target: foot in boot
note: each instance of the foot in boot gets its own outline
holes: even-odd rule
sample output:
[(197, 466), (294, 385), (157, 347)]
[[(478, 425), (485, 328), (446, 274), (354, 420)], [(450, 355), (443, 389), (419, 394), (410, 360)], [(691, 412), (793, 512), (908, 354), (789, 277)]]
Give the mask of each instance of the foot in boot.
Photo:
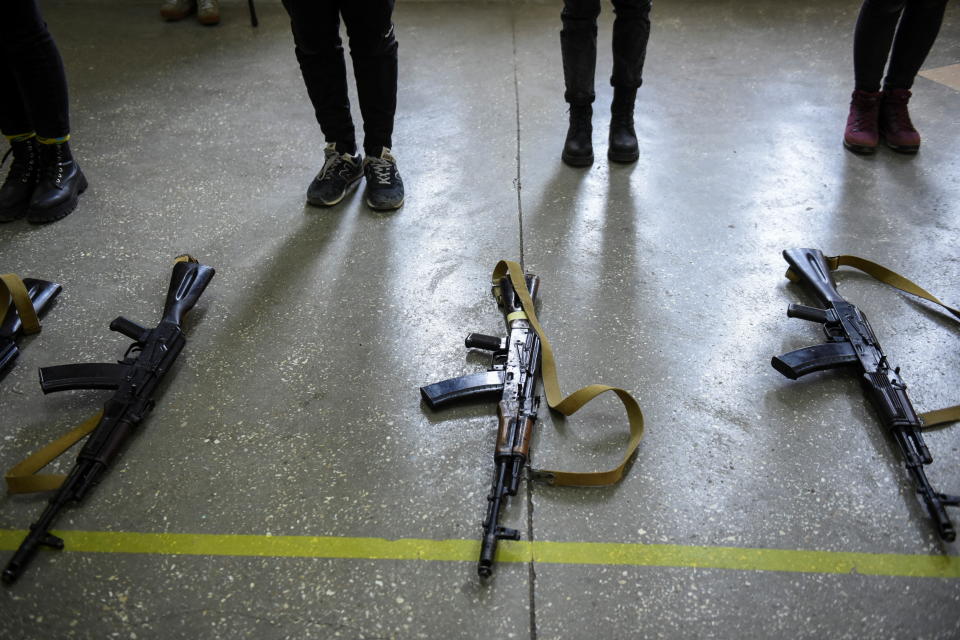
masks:
[(362, 160), (359, 154), (341, 153), (337, 151), (336, 143), (328, 143), (324, 151), (325, 155), (325, 161), (323, 166), (308, 188), (307, 195), (308, 203), (315, 206), (332, 206), (340, 202), (351, 188), (356, 185), (363, 174)]
[(375, 155), (368, 152), (363, 162), (363, 170), (366, 180), (366, 201), (369, 207), (375, 210), (392, 210), (397, 209), (403, 205), (405, 197), (404, 186), (396, 164), (396, 160), (392, 155), (390, 149), (383, 147), (379, 155)]
[(578, 106), (571, 105), (569, 113), (569, 126), (562, 154), (562, 160), (567, 164), (574, 167), (583, 167), (591, 165), (594, 160), (592, 141), (592, 105)]
[(608, 159), (615, 162), (626, 163), (635, 162), (639, 156), (638, 143), (634, 127), (634, 107), (638, 88), (628, 88), (615, 85), (611, 111), (608, 152)]
[(879, 141), (879, 133), (878, 126), (881, 92), (868, 92), (860, 90), (855, 90), (852, 95), (848, 117), (844, 135), (843, 144), (850, 151), (860, 154), (874, 154)]
[(921, 141), (920, 134), (914, 127), (911, 121), (907, 105), (912, 94), (908, 89), (888, 89), (883, 92), (880, 102), (879, 113), (879, 132), (886, 145), (895, 151), (912, 154), (918, 151)]
[(31, 136), (28, 140), (11, 141), (11, 147), (3, 157), (4, 162), (11, 153), (13, 158), (5, 180), (0, 188), (0, 222), (9, 222), (22, 217), (26, 214), (29, 203), (39, 179), (39, 162), (36, 138)]
[(71, 154), (68, 142), (49, 144), (39, 144), (40, 174), (39, 181), (30, 200), (27, 212), (27, 220), (32, 223), (44, 223), (56, 221), (68, 215), (76, 208), (79, 197), (87, 188), (88, 182)]
[(197, 8), (196, 0), (164, 0), (161, 5), (160, 10), (161, 17), (168, 21), (177, 21), (182, 19), (193, 13)]
[(608, 157), (611, 161), (622, 163), (631, 163), (636, 161), (639, 156), (638, 142), (634, 128), (633, 116), (615, 115), (611, 119), (609, 136)]

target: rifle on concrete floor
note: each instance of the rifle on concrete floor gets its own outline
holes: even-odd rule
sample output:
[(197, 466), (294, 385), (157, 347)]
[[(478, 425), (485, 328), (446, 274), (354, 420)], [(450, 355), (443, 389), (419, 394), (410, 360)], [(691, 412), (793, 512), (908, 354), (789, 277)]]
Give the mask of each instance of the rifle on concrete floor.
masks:
[[(89, 421), (90, 428), (80, 427), (66, 437), (75, 436), (51, 456), (42, 450), (13, 469), (6, 478), (11, 492), (27, 492), (57, 488), (47, 506), (3, 571), (2, 580), (10, 584), (19, 577), (40, 546), (62, 549), (65, 545), (62, 539), (50, 532), (60, 512), (69, 504), (79, 502), (100, 479), (138, 425), (152, 409), (158, 385), (171, 368), (186, 342), (181, 325), (186, 314), (192, 309), (215, 273), (214, 269), (200, 264), (190, 256), (180, 256), (175, 264), (161, 321), (156, 328), (147, 329), (123, 317), (116, 318), (109, 327), (135, 341), (127, 350), (123, 360), (117, 363), (79, 364), (40, 368), (40, 382), (44, 393), (76, 389), (111, 389), (116, 391), (105, 404), (102, 412)], [(67, 477), (29, 475), (46, 464), (88, 432), (90, 436), (80, 452), (73, 468)]]
[(62, 290), (59, 284), (31, 278), (21, 280), (13, 274), (0, 275), (0, 304), (6, 304), (6, 299), (10, 297), (9, 307), (0, 310), (0, 376), (8, 369), (19, 355), (19, 349), (15, 340), (22, 334), (39, 332), (40, 328), (38, 316), (44, 312)]
[(516, 496), (529, 456), (529, 446), (540, 403), (538, 392), (542, 358), (544, 391), (549, 406), (566, 416), (572, 415), (596, 396), (607, 391), (615, 392), (625, 407), (630, 420), (631, 438), (622, 462), (614, 469), (602, 472), (577, 472), (530, 470), (531, 478), (558, 485), (600, 486), (615, 483), (620, 479), (642, 436), (643, 421), (639, 406), (630, 394), (621, 389), (602, 385), (591, 385), (563, 398), (559, 388), (552, 348), (544, 336), (535, 312), (534, 305), (541, 278), (532, 274), (524, 274), (519, 264), (502, 260), (493, 273), (493, 294), (504, 317), (507, 330), (507, 338), (471, 333), (466, 337), (465, 346), (492, 353), (491, 368), (486, 372), (470, 374), (420, 387), (421, 396), (432, 410), (465, 400), (498, 397), (498, 433), (494, 457), (495, 467), (484, 520), (478, 571), (480, 578), (491, 577), (498, 540), (520, 540), (520, 531), (499, 525), (500, 514), (509, 496)]
[[(530, 440), (540, 401), (537, 391), (540, 365), (540, 340), (523, 313), (522, 306), (508, 277), (504, 277), (493, 287), (493, 293), (505, 318), (508, 334), (506, 339), (471, 332), (465, 339), (465, 346), (492, 352), (492, 363), (489, 371), (441, 381), (421, 388), (421, 395), (431, 409), (437, 409), (447, 404), (467, 399), (499, 395), (498, 414), (499, 426), (494, 458), (495, 467), (483, 529), (478, 575), (485, 578), (491, 575), (497, 543), (500, 539), (520, 540), (519, 530), (499, 526), (500, 512), (508, 496), (516, 496), (528, 456)], [(531, 299), (535, 301), (540, 282), (536, 275), (524, 274)]]
[[(937, 492), (931, 485), (923, 468), (933, 461), (921, 433), (924, 425), (907, 395), (907, 388), (897, 368), (891, 366), (864, 314), (838, 292), (828, 259), (817, 249), (788, 249), (782, 254), (790, 266), (786, 276), (792, 280), (800, 283), (813, 293), (823, 308), (818, 308), (795, 304), (789, 304), (787, 315), (822, 324), (828, 341), (824, 344), (805, 348), (772, 358), (772, 366), (786, 377), (795, 379), (816, 371), (838, 368), (847, 368), (858, 373), (864, 390), (884, 426), (896, 442), (909, 472), (941, 538), (949, 542), (956, 538), (955, 529), (946, 511), (945, 506), (960, 506), (960, 497)], [(834, 264), (850, 264), (876, 277), (878, 265), (850, 256), (840, 256), (853, 260)], [(921, 296), (941, 304), (936, 298)]]

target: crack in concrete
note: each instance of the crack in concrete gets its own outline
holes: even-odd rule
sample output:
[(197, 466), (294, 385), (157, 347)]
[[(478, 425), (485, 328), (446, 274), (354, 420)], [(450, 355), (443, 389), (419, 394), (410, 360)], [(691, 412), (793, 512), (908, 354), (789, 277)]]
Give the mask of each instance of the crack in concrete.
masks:
[[(515, 108), (516, 122), (516, 176), (514, 180), (517, 195), (517, 199), (520, 263), (522, 269), (526, 272), (524, 250), (521, 165), (521, 131), (520, 108), (516, 27), (516, 6), (511, 8), (511, 19)], [(537, 640), (536, 597), (536, 572), (532, 557), (528, 564), (529, 614), (529, 624), (530, 640)], [(528, 478), (526, 485), (527, 511), (527, 528), (529, 541), (533, 543), (533, 486)]]

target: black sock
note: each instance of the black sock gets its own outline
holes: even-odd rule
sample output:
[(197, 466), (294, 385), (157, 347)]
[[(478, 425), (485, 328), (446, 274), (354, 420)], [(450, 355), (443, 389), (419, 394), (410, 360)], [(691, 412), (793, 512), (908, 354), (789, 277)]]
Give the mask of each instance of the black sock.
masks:
[(336, 142), (336, 149), (338, 153), (343, 154), (356, 155), (357, 151), (357, 147), (355, 142)]

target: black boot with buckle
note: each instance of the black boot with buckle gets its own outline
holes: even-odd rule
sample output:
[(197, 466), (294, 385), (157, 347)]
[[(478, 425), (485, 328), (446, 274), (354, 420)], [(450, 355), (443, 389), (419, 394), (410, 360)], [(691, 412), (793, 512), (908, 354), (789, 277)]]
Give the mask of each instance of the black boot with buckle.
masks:
[(0, 189), (0, 222), (9, 222), (20, 218), (25, 215), (39, 178), (39, 162), (36, 138), (32, 137), (26, 140), (11, 142), (11, 147), (3, 157), (4, 163), (10, 154), (13, 158), (6, 178)]
[(40, 172), (39, 182), (30, 201), (27, 213), (27, 220), (32, 223), (46, 223), (56, 221), (70, 214), (76, 207), (79, 195), (85, 191), (88, 185), (87, 181), (71, 153), (68, 142), (52, 144), (39, 144)]

